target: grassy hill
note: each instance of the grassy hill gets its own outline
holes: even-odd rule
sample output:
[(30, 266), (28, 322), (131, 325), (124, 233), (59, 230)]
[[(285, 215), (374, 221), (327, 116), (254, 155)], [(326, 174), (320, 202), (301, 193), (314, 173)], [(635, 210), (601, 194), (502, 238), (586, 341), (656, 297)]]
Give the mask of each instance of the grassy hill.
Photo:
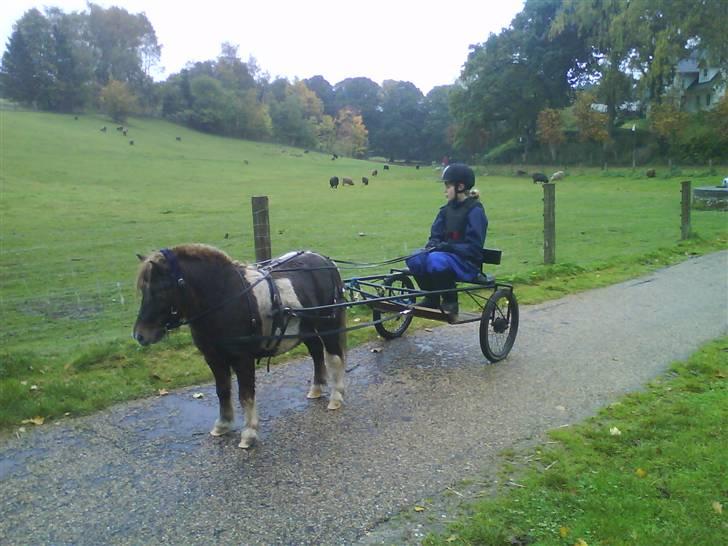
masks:
[[(92, 364), (114, 368), (144, 362), (142, 374), (167, 365), (166, 358), (133, 354), (129, 337), (138, 306), (134, 283), (137, 267), (135, 254), (186, 242), (214, 244), (240, 260), (254, 260), (250, 198), (255, 195), (269, 195), (273, 254), (295, 249), (314, 249), (335, 258), (369, 262), (405, 255), (425, 243), (436, 211), (444, 202), (438, 169), (395, 166), (385, 172), (380, 163), (341, 158), (332, 162), (330, 155), (277, 145), (242, 141), (201, 134), (158, 120), (130, 119), (126, 138), (104, 117), (0, 111), (0, 310), (4, 322), (0, 335), (0, 383), (11, 377), (17, 384), (19, 371), (70, 369), (77, 371)], [(622, 172), (575, 171), (557, 186), (557, 267), (542, 267), (542, 190), (527, 178), (489, 175), (479, 168), (476, 181), (490, 221), (487, 245), (505, 251), (497, 275), (515, 281), (522, 301), (548, 298), (629, 275), (644, 264), (662, 263), (690, 253), (726, 247), (728, 228), (724, 212), (694, 211), (693, 230), (700, 238), (680, 245), (680, 179), (648, 179)], [(330, 190), (328, 180), (332, 175), (352, 177), (356, 186)], [(174, 384), (209, 377), (202, 364), (190, 377), (176, 377)], [(705, 173), (691, 173), (695, 186), (716, 183)], [(527, 285), (544, 278), (537, 293), (528, 291)], [(117, 347), (109, 365), (108, 344)], [(367, 188), (359, 182), (365, 174), (371, 181)], [(356, 270), (343, 270), (343, 277), (355, 276)], [(174, 340), (160, 350), (175, 350)]]
[[(127, 337), (136, 306), (133, 284), (137, 265), (135, 254), (184, 242), (204, 242), (218, 246), (237, 258), (250, 261), (254, 257), (250, 199), (254, 195), (269, 195), (274, 255), (296, 248), (311, 248), (331, 256), (369, 262), (406, 254), (426, 241), (430, 223), (443, 198), (435, 169), (395, 166), (385, 172), (380, 164), (343, 158), (332, 161), (329, 155), (276, 145), (221, 138), (194, 132), (159, 120), (130, 120), (126, 138), (103, 118), (2, 111), (2, 252), (0, 256), (3, 317), (6, 322), (1, 342), (7, 347), (25, 347), (53, 353), (63, 346), (83, 345), (93, 340)], [(586, 267), (630, 256), (638, 256), (675, 243), (679, 236), (679, 180), (604, 178), (595, 173), (567, 178), (557, 190), (558, 239), (557, 261)], [(504, 249), (504, 262), (498, 273), (527, 275), (542, 262), (542, 190), (525, 179), (481, 176), (477, 180), (490, 222), (488, 245)], [(696, 213), (694, 228), (705, 239), (725, 234), (725, 216), (717, 212)], [(358, 185), (332, 191), (327, 184), (331, 175), (352, 177)], [(364, 174), (372, 180), (367, 188), (358, 183)], [(371, 169), (379, 167), (379, 177), (370, 176)]]

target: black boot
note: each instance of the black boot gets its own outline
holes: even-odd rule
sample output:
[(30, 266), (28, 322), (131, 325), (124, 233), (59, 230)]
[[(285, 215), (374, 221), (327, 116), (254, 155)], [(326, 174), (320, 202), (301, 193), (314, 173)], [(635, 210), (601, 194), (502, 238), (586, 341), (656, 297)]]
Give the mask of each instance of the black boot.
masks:
[(451, 292), (443, 294), (441, 308), (444, 313), (450, 316), (451, 319), (453, 319), (457, 316), (459, 311), (458, 302), (458, 292)]

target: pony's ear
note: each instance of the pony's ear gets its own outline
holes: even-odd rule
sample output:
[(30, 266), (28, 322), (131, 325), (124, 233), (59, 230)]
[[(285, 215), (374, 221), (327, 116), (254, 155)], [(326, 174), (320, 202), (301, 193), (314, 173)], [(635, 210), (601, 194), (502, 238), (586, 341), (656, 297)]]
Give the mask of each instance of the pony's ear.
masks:
[(146, 257), (138, 253), (136, 255), (140, 262), (143, 262), (146, 258)]

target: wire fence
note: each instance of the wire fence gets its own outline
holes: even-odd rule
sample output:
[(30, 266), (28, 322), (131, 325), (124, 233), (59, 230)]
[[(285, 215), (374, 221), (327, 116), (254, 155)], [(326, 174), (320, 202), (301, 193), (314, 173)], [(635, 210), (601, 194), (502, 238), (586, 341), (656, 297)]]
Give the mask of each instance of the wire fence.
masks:
[[(162, 247), (191, 242), (205, 242), (221, 249), (240, 261), (251, 263), (256, 259), (251, 214), (193, 215), (185, 222), (164, 223), (156, 219), (132, 224), (122, 230), (118, 225), (93, 228), (69, 228), (50, 235), (42, 243), (37, 239), (25, 244), (23, 236), (3, 228), (0, 244), (0, 312), (3, 322), (0, 341), (4, 350), (52, 353), (62, 346), (83, 346), (91, 343), (128, 338), (140, 303), (135, 284), (138, 263), (135, 252), (143, 254)], [(366, 263), (382, 261), (412, 253), (424, 244), (428, 234), (422, 227), (429, 219), (404, 229), (400, 219), (379, 210), (375, 216), (378, 220), (363, 227), (338, 222), (335, 226), (310, 221), (310, 211), (272, 210), (270, 226), (273, 257), (297, 249), (313, 250), (337, 259)], [(665, 209), (636, 201), (630, 211), (621, 211), (592, 202), (576, 203), (569, 209), (557, 203), (558, 245), (557, 262), (565, 260), (578, 263), (590, 248), (610, 239), (623, 240), (625, 246), (606, 250), (616, 256), (626, 252), (642, 252), (640, 244), (653, 249), (657, 237), (672, 245), (679, 237), (679, 192), (675, 192), (675, 220), (663, 218)], [(504, 249), (505, 263), (498, 268), (498, 273), (519, 273), (543, 263), (543, 218), (538, 210), (495, 210), (489, 214), (491, 225), (486, 246)], [(390, 265), (377, 270), (341, 264), (342, 277), (349, 277), (389, 271)], [(650, 230), (662, 233), (651, 238), (641, 235)], [(664, 225), (674, 225), (673, 234), (665, 231)], [(581, 208), (589, 208), (589, 214), (582, 213)], [(592, 239), (584, 238), (587, 230)]]

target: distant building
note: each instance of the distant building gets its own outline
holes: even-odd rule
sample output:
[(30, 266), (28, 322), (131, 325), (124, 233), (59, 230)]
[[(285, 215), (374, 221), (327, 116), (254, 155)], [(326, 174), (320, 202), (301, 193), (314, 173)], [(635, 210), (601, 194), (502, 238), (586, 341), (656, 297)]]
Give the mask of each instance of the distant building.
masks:
[(705, 60), (700, 57), (699, 53), (693, 53), (690, 58), (681, 60), (677, 65), (673, 87), (680, 97), (681, 110), (693, 113), (700, 111), (712, 109), (726, 93), (726, 77), (719, 68), (710, 67)]

